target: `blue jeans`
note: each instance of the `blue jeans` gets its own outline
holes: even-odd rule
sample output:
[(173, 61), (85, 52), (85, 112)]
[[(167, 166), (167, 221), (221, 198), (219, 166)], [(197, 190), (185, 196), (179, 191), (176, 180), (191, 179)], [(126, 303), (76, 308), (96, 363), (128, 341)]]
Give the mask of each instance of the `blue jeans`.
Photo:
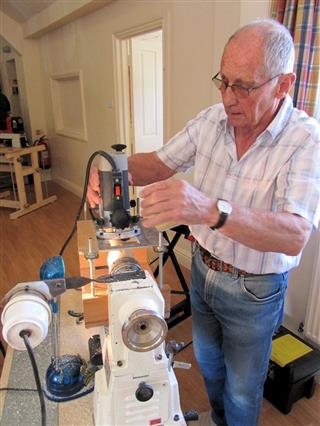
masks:
[(191, 294), (193, 340), (195, 355), (205, 382), (207, 391), (212, 408), (212, 419), (220, 426), (257, 426), (263, 395), (263, 387), (266, 377), (271, 350), (272, 336), (282, 321), (285, 294), (287, 286), (288, 273), (278, 274), (254, 275), (239, 276), (235, 274), (215, 271), (209, 269), (200, 256), (198, 245), (196, 245), (192, 263)]

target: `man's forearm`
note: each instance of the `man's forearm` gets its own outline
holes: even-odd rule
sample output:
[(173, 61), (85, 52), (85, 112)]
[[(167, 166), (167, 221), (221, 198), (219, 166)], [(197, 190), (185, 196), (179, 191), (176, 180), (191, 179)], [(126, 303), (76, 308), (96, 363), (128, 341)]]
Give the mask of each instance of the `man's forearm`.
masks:
[(128, 161), (129, 167), (129, 171), (132, 177), (132, 184), (138, 186), (143, 186), (155, 182), (166, 179), (174, 175), (176, 173), (164, 164), (159, 158), (155, 151), (150, 153), (143, 153), (135, 154), (129, 157)]
[(238, 207), (235, 206), (232, 214), (226, 224), (221, 230), (223, 234), (247, 246), (263, 252), (271, 251), (284, 253), (293, 256), (297, 255), (301, 252), (308, 240), (313, 226), (305, 219), (297, 215), (285, 212), (281, 213), (277, 212), (265, 212), (257, 210)]

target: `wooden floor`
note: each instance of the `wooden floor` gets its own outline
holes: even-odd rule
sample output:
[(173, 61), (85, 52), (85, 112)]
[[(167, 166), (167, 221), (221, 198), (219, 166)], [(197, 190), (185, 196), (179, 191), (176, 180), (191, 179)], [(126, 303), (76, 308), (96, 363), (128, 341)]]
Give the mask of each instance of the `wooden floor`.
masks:
[[(77, 197), (57, 185), (51, 184), (49, 187), (50, 195), (57, 194), (58, 201), (31, 213), (16, 220), (9, 220), (9, 213), (11, 209), (0, 208), (0, 298), (17, 283), (30, 280), (35, 280), (39, 278), (39, 269), (43, 261), (51, 256), (57, 255), (63, 243), (71, 230), (80, 201)], [(309, 400), (303, 399), (295, 403), (290, 414), (284, 416), (268, 402), (264, 400), (260, 426), (320, 426), (320, 388), (318, 384), (314, 397)], [(192, 370), (175, 370), (179, 382), (181, 402), (183, 410), (195, 409), (199, 411), (209, 410), (209, 405), (203, 383), (193, 353), (191, 344), (175, 358), (179, 360), (192, 363)], [(76, 249), (76, 242), (74, 237), (65, 252), (66, 276), (78, 274), (78, 259)], [(168, 338), (187, 343), (192, 341), (190, 318), (171, 329)], [(164, 275), (165, 281), (175, 286), (179, 285), (176, 276), (168, 261)], [(185, 276), (188, 277), (188, 271), (184, 270)], [(0, 370), (2, 360), (0, 355)], [(175, 298), (172, 303), (176, 303)]]

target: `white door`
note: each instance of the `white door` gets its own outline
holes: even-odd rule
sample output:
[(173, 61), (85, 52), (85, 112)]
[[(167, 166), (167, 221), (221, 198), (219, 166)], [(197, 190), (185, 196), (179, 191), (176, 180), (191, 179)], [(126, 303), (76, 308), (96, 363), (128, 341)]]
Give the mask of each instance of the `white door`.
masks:
[(150, 152), (160, 148), (163, 144), (163, 83), (162, 48), (162, 30), (159, 30), (131, 38), (132, 68), (132, 98), (133, 110), (134, 132), (134, 152)]

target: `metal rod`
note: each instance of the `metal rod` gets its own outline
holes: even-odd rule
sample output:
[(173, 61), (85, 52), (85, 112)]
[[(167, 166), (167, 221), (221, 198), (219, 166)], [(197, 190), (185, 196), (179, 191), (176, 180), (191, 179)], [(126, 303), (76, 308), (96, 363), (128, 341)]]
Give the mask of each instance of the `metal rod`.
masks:
[(52, 303), (52, 314), (53, 312), (51, 325), (52, 341), (52, 348), (54, 365), (56, 370), (59, 370), (59, 349), (58, 328), (58, 303), (57, 298), (53, 298)]
[(88, 210), (87, 201), (85, 201), (83, 210), (84, 220), (87, 220), (87, 214)]
[(94, 261), (92, 245), (92, 240), (91, 236), (88, 240), (89, 250), (88, 255), (90, 274), (90, 279), (92, 280), (90, 286), (91, 284), (91, 296), (94, 297), (95, 297), (95, 284), (93, 280), (94, 280)]
[(17, 197), (15, 187), (14, 179), (14, 175), (12, 163), (10, 163), (10, 171), (12, 186), (13, 190), (14, 200), (17, 201)]
[(162, 289), (163, 287), (163, 256), (164, 252), (163, 239), (163, 234), (160, 230), (159, 235), (159, 243), (158, 241), (159, 247), (159, 288)]

